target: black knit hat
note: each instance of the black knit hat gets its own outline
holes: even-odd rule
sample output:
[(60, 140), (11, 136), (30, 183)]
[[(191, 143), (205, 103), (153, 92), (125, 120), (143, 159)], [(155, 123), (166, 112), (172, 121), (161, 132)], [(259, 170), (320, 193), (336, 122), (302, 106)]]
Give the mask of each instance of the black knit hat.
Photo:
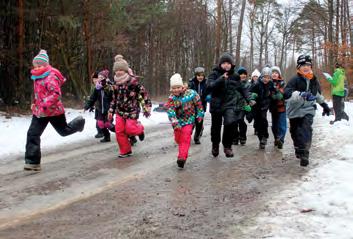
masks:
[(297, 68), (298, 68), (304, 65), (312, 65), (312, 60), (310, 56), (308, 55), (300, 55), (297, 60)]
[(233, 67), (234, 65), (234, 60), (233, 56), (229, 53), (223, 53), (219, 59), (219, 65), (220, 65), (226, 62), (230, 63)]
[(237, 72), (240, 76), (241, 75), (243, 74), (248, 75), (247, 69), (244, 67), (239, 67)]

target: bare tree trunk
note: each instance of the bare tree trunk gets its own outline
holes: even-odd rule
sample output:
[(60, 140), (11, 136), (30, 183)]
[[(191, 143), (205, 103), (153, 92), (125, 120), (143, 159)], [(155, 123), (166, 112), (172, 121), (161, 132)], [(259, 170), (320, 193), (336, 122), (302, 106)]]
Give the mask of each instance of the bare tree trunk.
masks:
[(237, 36), (236, 50), (235, 63), (238, 67), (240, 63), (240, 54), (241, 40), (243, 25), (244, 14), (245, 12), (246, 0), (242, 0), (241, 12), (238, 25)]
[(18, 77), (19, 83), (17, 87), (16, 88), (16, 98), (23, 98), (24, 74), (23, 76), (24, 66), (24, 45), (25, 41), (24, 26), (24, 0), (18, 0), (18, 46), (17, 51), (19, 64), (18, 65)]
[(254, 4), (254, 6), (251, 12), (250, 13), (250, 46), (250, 69), (253, 69), (254, 67), (254, 26), (255, 16), (256, 4)]
[(333, 65), (334, 61), (333, 56), (334, 58), (333, 49), (334, 40), (333, 38), (334, 34), (333, 33), (333, 21), (334, 11), (333, 0), (328, 0), (328, 13), (329, 17), (328, 32), (329, 47), (328, 52), (329, 50), (328, 57), (328, 61), (329, 65), (328, 68), (331, 74), (333, 71)]
[(229, 0), (229, 13), (228, 20), (229, 24), (228, 22), (229, 34), (229, 51), (232, 55), (233, 51), (233, 33), (232, 28), (233, 30), (232, 17), (232, 10), (233, 0)]
[[(83, 31), (84, 37), (86, 44), (86, 58), (87, 56), (86, 66), (87, 76), (90, 76), (92, 72), (92, 45), (91, 34), (89, 28), (89, 10), (88, 3), (89, 5), (89, 0), (83, 0), (83, 16), (84, 14), (83, 21)], [(87, 77), (88, 79), (90, 78), (88, 77)]]
[(216, 25), (216, 40), (215, 55), (216, 59), (218, 59), (220, 55), (221, 43), (221, 36), (222, 18), (221, 14), (222, 10), (222, 0), (217, 0), (217, 8)]

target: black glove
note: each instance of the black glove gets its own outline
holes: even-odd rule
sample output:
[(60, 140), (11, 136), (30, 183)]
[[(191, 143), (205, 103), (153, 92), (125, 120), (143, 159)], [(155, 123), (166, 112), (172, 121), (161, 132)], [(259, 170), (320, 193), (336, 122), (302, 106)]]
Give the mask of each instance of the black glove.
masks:
[(94, 107), (90, 107), (92, 108), (89, 108), (89, 112), (93, 112), (95, 108)]
[(322, 116), (326, 116), (324, 115), (329, 116), (330, 116), (331, 112), (331, 110), (327, 104), (328, 103), (321, 103), (323, 104), (319, 104), (322, 106), (323, 110)]

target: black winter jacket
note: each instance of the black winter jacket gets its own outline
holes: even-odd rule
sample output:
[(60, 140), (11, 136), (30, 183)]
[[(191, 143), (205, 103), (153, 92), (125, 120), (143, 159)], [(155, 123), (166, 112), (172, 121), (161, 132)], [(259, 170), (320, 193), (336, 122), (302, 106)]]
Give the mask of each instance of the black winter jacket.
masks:
[(277, 93), (275, 86), (274, 88), (274, 84), (271, 80), (268, 84), (264, 84), (261, 78), (260, 77), (256, 84), (253, 85), (250, 90), (251, 93), (255, 93), (257, 94), (257, 98), (255, 99), (256, 103), (252, 108), (256, 111), (262, 110), (260, 111), (267, 111), (269, 108), (272, 101), (272, 95)]
[(188, 85), (190, 89), (195, 90), (199, 95), (201, 99), (204, 110), (205, 112), (206, 110), (207, 103), (206, 100), (206, 90), (207, 86), (206, 83), (207, 79), (205, 79), (201, 82), (199, 82), (195, 77), (190, 80)]
[(210, 105), (210, 113), (222, 113), (228, 109), (232, 109), (236, 111), (242, 111), (244, 104), (245, 103), (241, 100), (245, 98), (248, 102), (250, 98), (248, 89), (241, 83), (239, 75), (234, 71), (234, 66), (228, 73), (229, 77), (226, 81), (223, 75), (224, 75), (225, 71), (219, 67), (215, 67), (213, 71), (207, 78), (207, 88), (206, 93), (212, 95)]
[(113, 92), (112, 90), (112, 86), (107, 84), (105, 87), (99, 90), (98, 91), (95, 87), (89, 98), (86, 102), (84, 107), (85, 111), (91, 108), (95, 105), (96, 109), (95, 108), (96, 113), (95, 118), (98, 120), (103, 120), (105, 116), (107, 116), (108, 111), (110, 107), (110, 103), (112, 100), (112, 96)]

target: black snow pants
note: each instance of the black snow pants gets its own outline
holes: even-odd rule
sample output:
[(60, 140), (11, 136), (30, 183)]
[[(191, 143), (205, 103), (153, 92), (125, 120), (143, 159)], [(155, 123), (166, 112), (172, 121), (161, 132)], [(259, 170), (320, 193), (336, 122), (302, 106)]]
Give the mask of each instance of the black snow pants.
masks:
[(348, 120), (350, 120), (349, 119), (348, 115), (344, 112), (345, 105), (344, 101), (344, 97), (334, 95), (333, 98), (333, 107), (335, 114), (335, 120), (333, 121), (339, 121), (343, 119)]
[(25, 157), (25, 163), (30, 164), (41, 164), (41, 150), (40, 145), (41, 141), (40, 137), (49, 123), (53, 126), (56, 131), (62, 136), (67, 136), (72, 134), (78, 131), (82, 131), (85, 121), (81, 116), (77, 117), (67, 124), (65, 114), (49, 117), (43, 117), (39, 118), (33, 115), (31, 123), (27, 133), (27, 137)]
[(299, 158), (303, 158), (308, 159), (312, 141), (312, 133), (313, 115), (308, 114), (303, 117), (290, 119), (290, 131), (292, 139), (294, 144), (296, 156)]

